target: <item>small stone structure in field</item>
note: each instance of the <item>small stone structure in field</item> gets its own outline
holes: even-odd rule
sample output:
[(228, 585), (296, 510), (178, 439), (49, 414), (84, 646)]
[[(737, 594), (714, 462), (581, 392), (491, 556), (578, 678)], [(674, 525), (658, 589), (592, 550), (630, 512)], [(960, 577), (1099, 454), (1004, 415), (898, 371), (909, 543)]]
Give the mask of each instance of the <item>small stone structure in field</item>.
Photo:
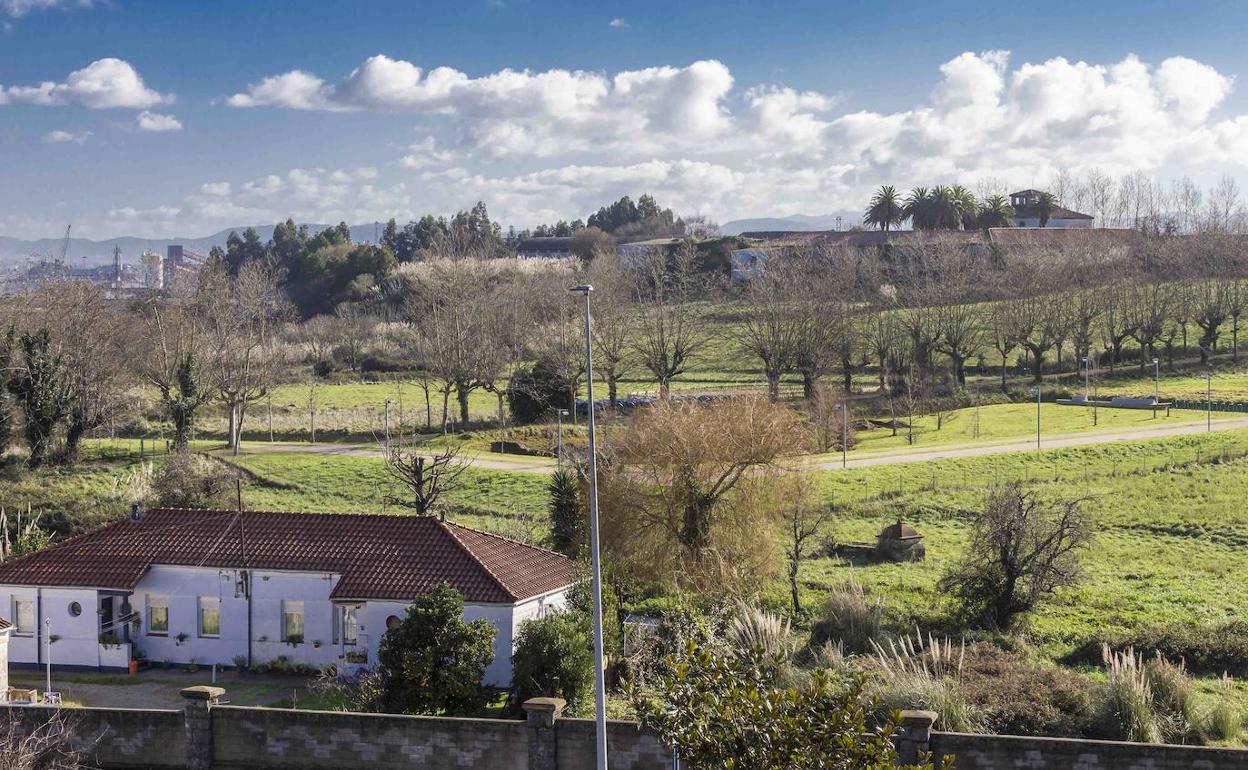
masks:
[(901, 562), (922, 561), (925, 557), (925, 548), (922, 536), (912, 527), (904, 522), (899, 518), (896, 522), (885, 527), (878, 536), (876, 546), (876, 558), (881, 561)]

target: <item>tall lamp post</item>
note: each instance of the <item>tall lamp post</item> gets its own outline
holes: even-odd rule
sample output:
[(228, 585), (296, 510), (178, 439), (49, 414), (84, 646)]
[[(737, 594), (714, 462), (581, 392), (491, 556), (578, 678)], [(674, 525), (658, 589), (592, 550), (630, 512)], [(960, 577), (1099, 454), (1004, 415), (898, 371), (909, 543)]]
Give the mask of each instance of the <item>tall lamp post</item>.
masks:
[(1085, 402), (1090, 401), (1090, 393), (1089, 380), (1090, 366), (1088, 357), (1084, 356), (1081, 360), (1084, 370), (1085, 398)]
[(1038, 382), (1034, 389), (1036, 394), (1036, 445), (1038, 451), (1041, 447), (1041, 406), (1042, 386)]
[(589, 508), (595, 664), (596, 730), (596, 742), (597, 770), (607, 770), (606, 707), (601, 586), (601, 578), (596, 463), (596, 439), (592, 365), (590, 297), (593, 287), (587, 284), (574, 287), (570, 291), (582, 294), (584, 298), (584, 331), (587, 399)]
[[(557, 424), (557, 465), (559, 470), (562, 470), (563, 450), (562, 423), (563, 418), (569, 414), (568, 410), (560, 408), (556, 408)], [(591, 396), (591, 404), (592, 402), (592, 394)]]
[(848, 431), (848, 411), (847, 402), (841, 402), (842, 418), (842, 465), (843, 469), (847, 468)]
[(1207, 386), (1207, 432), (1211, 432), (1211, 420), (1212, 410), (1211, 391), (1212, 377), (1211, 373), (1207, 372), (1201, 375), (1202, 378), (1206, 380)]
[(1159, 402), (1159, 359), (1155, 357), (1151, 360), (1154, 366), (1154, 406)]

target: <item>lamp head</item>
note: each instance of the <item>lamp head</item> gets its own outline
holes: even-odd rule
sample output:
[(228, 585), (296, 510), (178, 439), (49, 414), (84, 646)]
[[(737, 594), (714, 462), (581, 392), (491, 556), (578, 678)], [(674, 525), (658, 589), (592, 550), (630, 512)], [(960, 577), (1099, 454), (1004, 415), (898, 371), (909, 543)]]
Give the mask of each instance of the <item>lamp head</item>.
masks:
[(592, 285), (587, 284), (581, 285), (570, 288), (569, 291), (576, 293), (588, 294), (593, 291)]

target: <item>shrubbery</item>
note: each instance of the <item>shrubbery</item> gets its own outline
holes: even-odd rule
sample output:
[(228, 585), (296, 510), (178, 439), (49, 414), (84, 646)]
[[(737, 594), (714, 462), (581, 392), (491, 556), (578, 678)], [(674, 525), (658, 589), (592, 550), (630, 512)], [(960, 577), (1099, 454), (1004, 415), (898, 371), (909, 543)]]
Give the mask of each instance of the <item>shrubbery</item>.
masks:
[(1248, 621), (1234, 620), (1214, 625), (1170, 625), (1149, 627), (1129, 632), (1107, 633), (1088, 640), (1061, 661), (1071, 665), (1087, 665), (1100, 663), (1104, 644), (1115, 650), (1130, 648), (1140, 650), (1155, 650), (1167, 659), (1184, 661), (1188, 671), (1196, 675), (1218, 675), (1225, 673), (1240, 677), (1248, 676)]
[(541, 696), (555, 696), (564, 698), (575, 711), (593, 700), (593, 664), (592, 641), (589, 637), (587, 618), (579, 614), (557, 613), (538, 619), (528, 620), (521, 625), (516, 638), (513, 656), (513, 700), (522, 703), (529, 698)]
[(812, 627), (809, 647), (816, 649), (828, 642), (840, 642), (845, 652), (864, 653), (872, 651), (872, 644), (882, 638), (883, 605), (879, 599), (872, 599), (860, 583), (851, 580), (831, 590)]
[(169, 456), (156, 473), (151, 482), (151, 492), (157, 505), (168, 507), (210, 508), (230, 505), (238, 474), (217, 461), (207, 457), (185, 453), (176, 453)]

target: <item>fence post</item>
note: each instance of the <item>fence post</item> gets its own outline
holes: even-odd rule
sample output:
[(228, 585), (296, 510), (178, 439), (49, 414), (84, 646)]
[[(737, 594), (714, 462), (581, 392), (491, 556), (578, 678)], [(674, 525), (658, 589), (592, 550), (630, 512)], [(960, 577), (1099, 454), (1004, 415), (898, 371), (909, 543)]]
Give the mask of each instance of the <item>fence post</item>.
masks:
[(184, 708), (185, 751), (184, 766), (190, 770), (209, 770), (212, 765), (212, 741), (211, 710), (225, 693), (224, 688), (204, 685), (183, 688), (179, 694), (185, 699)]
[(916, 764), (921, 754), (929, 751), (931, 729), (938, 716), (937, 712), (924, 710), (903, 710), (895, 741), (899, 761), (903, 764)]
[(521, 705), (525, 713), (528, 730), (528, 770), (557, 770), (557, 750), (555, 724), (560, 717), (566, 704), (565, 699), (548, 697), (530, 698)]

